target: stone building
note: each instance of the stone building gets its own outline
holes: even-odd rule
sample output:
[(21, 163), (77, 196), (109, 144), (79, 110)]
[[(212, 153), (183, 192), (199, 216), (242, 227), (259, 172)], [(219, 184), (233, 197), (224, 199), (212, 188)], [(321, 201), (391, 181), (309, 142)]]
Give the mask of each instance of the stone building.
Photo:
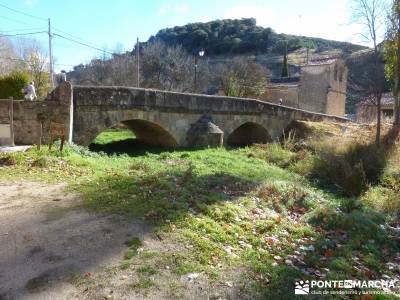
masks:
[[(366, 99), (366, 100), (359, 102), (356, 107), (356, 116), (357, 122), (364, 123), (371, 123), (376, 122), (377, 110), (376, 102), (372, 99)], [(381, 107), (382, 117), (383, 121), (389, 121), (393, 118), (394, 112), (394, 105), (395, 101), (391, 93), (386, 93), (382, 95), (381, 102)]]
[(335, 58), (326, 58), (322, 59), (314, 60), (303, 66), (301, 66), (300, 77), (272, 79), (261, 99), (278, 104), (281, 98), (283, 105), (320, 113), (340, 116), (344, 116), (345, 112), (345, 105), (347, 82), (347, 76), (348, 70), (343, 60)]

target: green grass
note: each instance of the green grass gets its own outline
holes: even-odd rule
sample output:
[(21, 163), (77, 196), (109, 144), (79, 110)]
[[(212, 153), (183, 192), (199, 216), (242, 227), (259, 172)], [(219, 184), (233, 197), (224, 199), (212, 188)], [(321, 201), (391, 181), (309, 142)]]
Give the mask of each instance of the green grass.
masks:
[[(195, 151), (162, 149), (154, 150), (143, 148), (137, 150), (130, 148), (128, 154), (110, 154), (91, 152), (86, 148), (69, 145), (62, 154), (54, 150), (50, 153), (44, 146), (41, 151), (33, 149), (25, 153), (0, 154), (0, 158), (8, 162), (8, 166), (0, 169), (0, 178), (44, 180), (50, 182), (67, 181), (71, 189), (82, 193), (85, 207), (96, 212), (143, 218), (148, 222), (171, 243), (179, 245), (173, 253), (162, 253), (151, 255), (137, 251), (142, 242), (135, 237), (126, 242), (127, 249), (120, 267), (124, 269), (133, 268), (133, 261), (140, 280), (131, 287), (141, 289), (151, 288), (155, 283), (145, 276), (160, 275), (159, 270), (168, 266), (173, 273), (179, 276), (194, 272), (203, 272), (211, 281), (225, 279), (225, 270), (244, 269), (241, 275), (248, 284), (243, 292), (256, 298), (266, 299), (293, 299), (294, 279), (315, 279), (317, 273), (329, 278), (379, 278), (383, 274), (395, 276), (393, 271), (385, 269), (385, 263), (393, 260), (400, 248), (393, 237), (396, 233), (390, 231), (385, 225), (393, 217), (384, 209), (378, 210), (370, 203), (377, 203), (372, 199), (380, 199), (382, 207), (387, 202), (381, 197), (387, 197), (379, 189), (392, 190), (397, 181), (392, 178), (385, 178), (386, 186), (370, 188), (370, 192), (358, 198), (344, 196), (334, 189), (328, 189), (291, 170), (309, 154), (280, 148), (277, 144), (265, 146), (255, 146), (239, 149), (208, 149)], [(118, 140), (124, 134), (118, 132), (109, 132), (96, 143), (110, 141), (114, 133)]]
[(121, 141), (128, 139), (132, 139), (136, 137), (135, 136), (134, 134), (131, 130), (122, 128), (112, 128), (105, 130), (97, 136), (93, 142), (93, 144), (103, 145), (108, 144), (112, 142), (116, 142)]
[(135, 270), (139, 273), (143, 275), (147, 275), (149, 276), (154, 275), (159, 273), (158, 269), (153, 266), (149, 265), (143, 265), (145, 266), (141, 266)]

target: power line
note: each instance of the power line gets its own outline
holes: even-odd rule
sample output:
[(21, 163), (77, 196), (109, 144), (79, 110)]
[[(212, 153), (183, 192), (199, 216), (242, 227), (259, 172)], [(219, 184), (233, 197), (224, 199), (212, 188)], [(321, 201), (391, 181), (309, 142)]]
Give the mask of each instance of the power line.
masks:
[(44, 21), (47, 21), (47, 19), (40, 17), (29, 14), (15, 9), (9, 7), (3, 4), (0, 4), (0, 7), (2, 7), (19, 14), (24, 15), (28, 17)]
[(115, 53), (96, 47), (89, 45), (89, 44), (78, 41), (64, 36), (56, 33), (52, 34), (55, 36), (57, 36), (69, 41), (74, 42), (83, 46), (85, 46), (101, 52), (113, 55), (122, 56), (122, 55)]
[[(79, 40), (79, 42), (85, 43), (91, 47), (101, 49), (100, 46), (97, 45), (89, 41), (75, 35), (73, 35), (69, 33), (59, 29), (53, 26), (51, 27), (56, 31), (63, 33), (68, 36), (73, 37), (71, 38)], [(113, 52), (110, 54), (117, 55), (117, 51), (109, 50), (108, 53)], [(100, 50), (103, 52), (107, 52), (108, 51)]]
[(66, 32), (55, 27), (53, 27), (55, 31), (58, 31), (73, 38), (81, 41), (85, 43), (87, 43), (94, 47), (99, 48), (101, 47), (99, 47), (93, 43), (89, 41), (79, 37)]
[(20, 36), (31, 35), (43, 33), (48, 33), (45, 31), (38, 31), (38, 32), (22, 33), (14, 34), (0, 35), (0, 39), (2, 37), (9, 37)]
[[(0, 37), (9, 37), (22, 36), (36, 34), (44, 33), (48, 33), (49, 37), (50, 62), (52, 59), (51, 50), (51, 41), (52, 37), (57, 36), (68, 41), (93, 49), (100, 52), (109, 54), (115, 56), (124, 56), (116, 53), (118, 51), (112, 52), (108, 51), (97, 46), (95, 46), (90, 42), (79, 37), (73, 35), (57, 28), (50, 26), (50, 19), (46, 19), (41, 17), (29, 14), (7, 6), (0, 3), (0, 7), (7, 9), (15, 13), (39, 20), (48, 22), (48, 31), (43, 31), (23, 33), (7, 34), (0, 35)], [(0, 18), (32, 26), (34, 25), (24, 22), (10, 18), (2, 16)], [(51, 28), (53, 28), (57, 31), (71, 37), (67, 37), (63, 35), (55, 33), (51, 34)], [(53, 63), (51, 61), (50, 64), (50, 73), (52, 73), (52, 67)], [(25, 30), (20, 31), (26, 31)]]
[(37, 27), (33, 28), (27, 28), (21, 29), (5, 30), (0, 30), (1, 33), (9, 32), (13, 32), (28, 31), (43, 29), (45, 29), (45, 27)]
[(11, 21), (22, 24), (32, 26), (37, 26), (35, 25), (34, 25), (30, 23), (25, 22), (18, 20), (13, 19), (8, 17), (2, 16), (0, 16), (0, 18)]
[[(93, 45), (94, 44), (90, 42), (77, 36), (71, 34), (62, 30), (52, 26), (55, 30), (60, 32), (66, 35), (70, 36), (75, 39), (77, 39), (83, 41), (82, 43), (85, 43), (85, 46), (88, 46), (94, 48), (101, 49), (97, 46)], [(47, 21), (47, 19), (29, 14), (26, 13), (12, 8), (7, 6), (3, 4), (0, 4), (0, 7), (3, 7), (12, 11), (26, 16), (44, 21)], [(100, 50), (103, 52), (107, 52), (108, 51)], [(113, 54), (115, 53), (110, 53)]]
[[(54, 33), (53, 32), (53, 36), (58, 36), (65, 39), (93, 49), (99, 51), (113, 55), (119, 55), (115, 53), (118, 51), (113, 52), (102, 49), (101, 48), (86, 40), (57, 28), (52, 26), (53, 29), (62, 33), (65, 35), (72, 37), (73, 38), (66, 37), (60, 34)], [(48, 21), (48, 20), (42, 17), (37, 16), (26, 13), (13, 8), (12, 8), (0, 3), (0, 7), (2, 7), (19, 14), (43, 21)], [(34, 25), (30, 24), (20, 21), (5, 17), (0, 16), (0, 18), (2, 18), (21, 23), (34, 26)]]

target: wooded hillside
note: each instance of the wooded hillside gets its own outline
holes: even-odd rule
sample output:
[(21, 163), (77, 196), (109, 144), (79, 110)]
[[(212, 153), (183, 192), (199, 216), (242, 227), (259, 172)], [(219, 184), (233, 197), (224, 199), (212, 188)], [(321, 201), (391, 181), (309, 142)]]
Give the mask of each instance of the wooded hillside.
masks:
[(299, 49), (307, 45), (319, 52), (331, 50), (340, 48), (343, 52), (348, 53), (363, 49), (366, 47), (349, 43), (329, 40), (318, 38), (306, 37), (283, 34), (277, 34), (273, 29), (257, 26), (255, 18), (249, 18), (247, 19), (231, 19), (217, 20), (204, 23), (192, 23), (182, 26), (177, 26), (160, 30), (157, 34), (149, 39), (149, 43), (158, 39), (169, 45), (181, 44), (189, 53), (194, 53), (200, 49), (204, 49), (208, 55), (235, 54), (242, 54), (283, 53), (284, 41), (288, 41), (288, 51), (291, 52)]

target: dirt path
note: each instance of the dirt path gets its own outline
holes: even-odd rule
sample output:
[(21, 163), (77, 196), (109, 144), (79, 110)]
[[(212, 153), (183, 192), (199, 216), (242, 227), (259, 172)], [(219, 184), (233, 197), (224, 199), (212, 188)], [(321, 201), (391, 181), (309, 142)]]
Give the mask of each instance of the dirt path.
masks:
[[(24, 182), (0, 182), (0, 300), (11, 299), (47, 300), (82, 299), (201, 299), (244, 299), (223, 282), (231, 279), (223, 278), (221, 282), (210, 283), (201, 273), (197, 280), (188, 280), (188, 274), (180, 276), (170, 272), (169, 268), (155, 264), (159, 270), (153, 275), (143, 280), (135, 269), (138, 265), (128, 269), (112, 268), (120, 265), (127, 250), (126, 241), (138, 236), (142, 243), (141, 250), (155, 253), (155, 259), (166, 253), (173, 254), (183, 246), (163, 239), (153, 233), (151, 227), (138, 220), (128, 222), (122, 218), (92, 214), (77, 205), (81, 202), (80, 196), (66, 191), (64, 184), (52, 185), (44, 183)], [(156, 283), (150, 288), (145, 287), (150, 283)], [(231, 277), (237, 277), (236, 271)]]
[(74, 274), (82, 275), (88, 272), (95, 272), (120, 261), (122, 252), (126, 249), (124, 242), (131, 236), (136, 236), (143, 240), (151, 240), (149, 228), (140, 222), (133, 222), (127, 223), (114, 217), (94, 215), (83, 209), (78, 209), (74, 206), (80, 202), (79, 196), (65, 191), (65, 184), (51, 185), (40, 183), (25, 182), (21, 183), (9, 182), (0, 182), (0, 299), (80, 299), (79, 290), (71, 283), (71, 279)]

